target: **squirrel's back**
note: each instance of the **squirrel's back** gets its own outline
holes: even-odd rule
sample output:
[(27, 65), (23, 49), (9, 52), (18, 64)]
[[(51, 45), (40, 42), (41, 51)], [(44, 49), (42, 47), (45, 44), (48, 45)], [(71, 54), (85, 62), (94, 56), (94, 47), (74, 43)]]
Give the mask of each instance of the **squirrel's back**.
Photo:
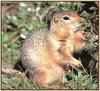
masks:
[(28, 47), (28, 49), (31, 48), (33, 49), (34, 47), (34, 51), (36, 49), (37, 50), (39, 46), (43, 45), (43, 42), (45, 38), (48, 33), (49, 32), (47, 28), (45, 28), (35, 31), (32, 32), (32, 33), (28, 35), (24, 43), (22, 48), (25, 47), (23, 48)]
[(38, 63), (40, 60), (43, 54), (43, 50), (44, 42), (45, 38), (48, 33), (49, 32), (47, 28), (43, 28), (45, 29), (39, 29), (41, 30), (34, 31), (30, 34), (29, 34), (25, 40), (25, 41), (22, 46), (21, 49), (21, 59), (24, 65), (27, 67), (30, 66), (27, 64), (31, 64), (30, 65), (33, 63), (29, 63), (33, 61), (34, 62)]

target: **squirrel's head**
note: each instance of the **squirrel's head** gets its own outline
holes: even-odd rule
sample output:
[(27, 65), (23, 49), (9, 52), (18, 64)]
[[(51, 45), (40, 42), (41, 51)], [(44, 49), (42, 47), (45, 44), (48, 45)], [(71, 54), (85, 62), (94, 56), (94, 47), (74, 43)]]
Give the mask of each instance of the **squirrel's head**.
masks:
[(50, 27), (50, 31), (57, 35), (58, 37), (59, 35), (59, 38), (63, 39), (68, 37), (69, 35), (74, 33), (77, 29), (79, 29), (82, 24), (83, 19), (78, 15), (79, 14), (74, 11), (62, 11), (60, 12), (59, 12), (55, 14), (54, 15), (51, 20)]

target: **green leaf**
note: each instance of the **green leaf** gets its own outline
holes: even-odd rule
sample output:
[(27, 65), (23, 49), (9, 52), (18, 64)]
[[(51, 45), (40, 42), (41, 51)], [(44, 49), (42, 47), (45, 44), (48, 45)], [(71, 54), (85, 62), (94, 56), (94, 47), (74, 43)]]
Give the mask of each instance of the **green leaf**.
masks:
[(16, 43), (15, 43), (11, 45), (12, 49), (13, 47), (14, 49), (19, 47), (20, 46)]
[(7, 42), (8, 41), (10, 36), (9, 33), (5, 32), (7, 33), (3, 33), (2, 38), (2, 42)]
[(22, 28), (21, 30), (21, 34), (27, 35), (29, 33), (26, 28)]

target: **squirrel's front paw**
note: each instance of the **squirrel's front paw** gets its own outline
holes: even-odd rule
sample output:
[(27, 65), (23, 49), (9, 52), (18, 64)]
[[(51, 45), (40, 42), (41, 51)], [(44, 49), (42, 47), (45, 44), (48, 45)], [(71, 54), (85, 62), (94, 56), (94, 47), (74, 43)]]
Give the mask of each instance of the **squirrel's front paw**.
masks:
[(74, 58), (71, 58), (73, 59), (69, 61), (69, 64), (75, 67), (75, 68), (79, 68), (83, 66), (82, 65), (81, 61), (78, 60)]

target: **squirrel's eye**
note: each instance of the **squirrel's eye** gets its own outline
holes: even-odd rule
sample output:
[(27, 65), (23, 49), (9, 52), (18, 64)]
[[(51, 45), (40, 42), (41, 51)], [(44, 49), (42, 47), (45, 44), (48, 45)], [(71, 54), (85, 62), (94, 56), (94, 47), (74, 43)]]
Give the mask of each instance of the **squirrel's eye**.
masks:
[(69, 20), (69, 17), (65, 16), (62, 18), (65, 20)]

